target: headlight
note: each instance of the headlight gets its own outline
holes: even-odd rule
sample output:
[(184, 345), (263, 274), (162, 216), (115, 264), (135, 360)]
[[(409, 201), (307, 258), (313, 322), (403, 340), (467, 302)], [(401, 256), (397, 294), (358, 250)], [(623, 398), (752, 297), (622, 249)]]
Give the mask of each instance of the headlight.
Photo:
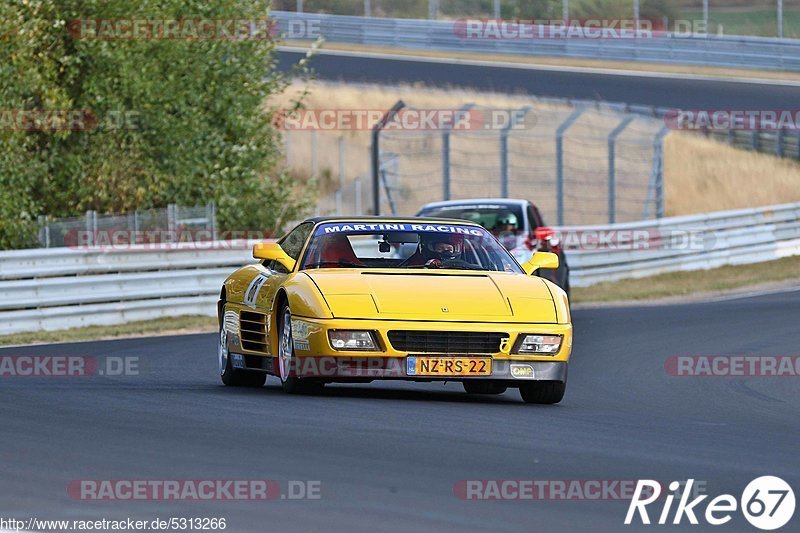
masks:
[(328, 334), (331, 345), (336, 351), (378, 351), (377, 343), (371, 331), (362, 331), (330, 330)]
[(529, 335), (521, 336), (521, 341), (518, 341), (515, 353), (522, 354), (535, 354), (554, 355), (558, 353), (562, 340), (560, 335), (535, 335)]

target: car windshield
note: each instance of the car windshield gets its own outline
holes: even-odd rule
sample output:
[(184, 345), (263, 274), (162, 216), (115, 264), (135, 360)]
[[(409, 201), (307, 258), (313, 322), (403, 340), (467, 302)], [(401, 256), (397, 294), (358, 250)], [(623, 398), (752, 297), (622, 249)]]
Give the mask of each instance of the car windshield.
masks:
[(458, 205), (439, 206), (423, 209), (418, 216), (441, 218), (463, 219), (479, 224), (497, 236), (504, 233), (516, 233), (524, 230), (524, 226), (522, 208), (518, 205), (484, 204), (462, 204)]
[(455, 224), (403, 223), (376, 223), (344, 222), (320, 224), (317, 228), (303, 260), (302, 269), (337, 268), (445, 269), (523, 273), (518, 264), (490, 233), (481, 227)]

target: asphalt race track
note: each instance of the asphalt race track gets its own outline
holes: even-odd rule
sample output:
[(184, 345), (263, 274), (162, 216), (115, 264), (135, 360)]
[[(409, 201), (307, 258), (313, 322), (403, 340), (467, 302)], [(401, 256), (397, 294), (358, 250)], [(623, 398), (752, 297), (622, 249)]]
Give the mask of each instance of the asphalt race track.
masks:
[[(800, 100), (800, 85), (779, 85), (708, 80), (547, 70), (527, 70), (505, 66), (473, 66), (455, 63), (428, 62), (409, 59), (401, 60), (321, 54), (313, 59), (311, 65), (319, 79), (337, 81), (378, 83), (382, 84), (422, 82), (430, 86), (470, 88), (509, 93), (523, 93), (552, 97), (563, 97), (656, 106), (665, 108), (746, 110), (751, 109), (796, 109)], [(303, 57), (303, 53), (282, 51), (279, 56), (281, 69), (288, 69)]]
[[(498, 397), (467, 396), (458, 384), (436, 385), (392, 383), (328, 387), (323, 397), (284, 396), (273, 377), (261, 390), (225, 389), (216, 376), (215, 335), (151, 338), (2, 349), (0, 355), (85, 355), (99, 357), (140, 357), (140, 375), (122, 377), (0, 378), (0, 459), (2, 463), (0, 516), (63, 519), (115, 518), (226, 517), (229, 531), (587, 531), (663, 530), (666, 526), (623, 527), (627, 501), (467, 501), (454, 496), (454, 485), (461, 480), (509, 479), (566, 480), (703, 480), (711, 497), (728, 492), (738, 498), (748, 481), (767, 474), (780, 476), (796, 488), (800, 486), (800, 377), (732, 379), (667, 376), (663, 365), (668, 356), (733, 354), (798, 355), (799, 292), (698, 304), (575, 311), (576, 342), (567, 397), (559, 406), (539, 407), (522, 404), (515, 390)], [(321, 481), (320, 500), (249, 502), (85, 502), (68, 497), (68, 482), (85, 479), (256, 479)], [(755, 531), (738, 512), (723, 531)], [(713, 530), (707, 524), (692, 530)], [(661, 507), (650, 513), (656, 520)]]

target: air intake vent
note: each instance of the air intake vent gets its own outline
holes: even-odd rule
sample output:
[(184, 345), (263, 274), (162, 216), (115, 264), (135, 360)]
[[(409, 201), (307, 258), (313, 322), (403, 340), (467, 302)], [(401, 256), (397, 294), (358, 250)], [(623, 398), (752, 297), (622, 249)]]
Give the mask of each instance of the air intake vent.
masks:
[(267, 336), (266, 315), (248, 311), (242, 311), (240, 314), (240, 323), (241, 345), (243, 349), (250, 351), (262, 353), (267, 353)]

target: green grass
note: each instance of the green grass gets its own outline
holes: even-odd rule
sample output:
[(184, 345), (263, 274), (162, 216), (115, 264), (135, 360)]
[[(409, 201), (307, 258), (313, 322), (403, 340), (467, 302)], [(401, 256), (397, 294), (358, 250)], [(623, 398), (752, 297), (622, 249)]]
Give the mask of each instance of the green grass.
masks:
[(192, 332), (212, 332), (217, 330), (217, 322), (215, 317), (195, 316), (177, 317), (135, 322), (111, 326), (93, 326), (77, 328), (66, 330), (17, 333), (13, 334), (0, 336), (0, 346), (24, 344), (70, 342), (160, 334)]
[[(724, 35), (749, 35), (771, 37), (777, 37), (777, 14), (776, 9), (756, 9), (748, 10), (744, 9), (728, 10), (723, 11), (712, 7), (709, 17), (709, 32), (716, 34), (721, 24)], [(784, 38), (800, 38), (800, 10), (784, 10)], [(685, 9), (683, 13), (684, 18), (695, 20), (702, 20), (702, 10), (691, 10)]]
[(709, 270), (666, 274), (644, 278), (605, 283), (583, 288), (572, 288), (572, 303), (583, 303), (644, 300), (680, 296), (689, 296), (741, 288), (771, 282), (782, 282), (796, 280), (800, 286), (800, 255), (768, 262), (739, 266), (728, 266)]

